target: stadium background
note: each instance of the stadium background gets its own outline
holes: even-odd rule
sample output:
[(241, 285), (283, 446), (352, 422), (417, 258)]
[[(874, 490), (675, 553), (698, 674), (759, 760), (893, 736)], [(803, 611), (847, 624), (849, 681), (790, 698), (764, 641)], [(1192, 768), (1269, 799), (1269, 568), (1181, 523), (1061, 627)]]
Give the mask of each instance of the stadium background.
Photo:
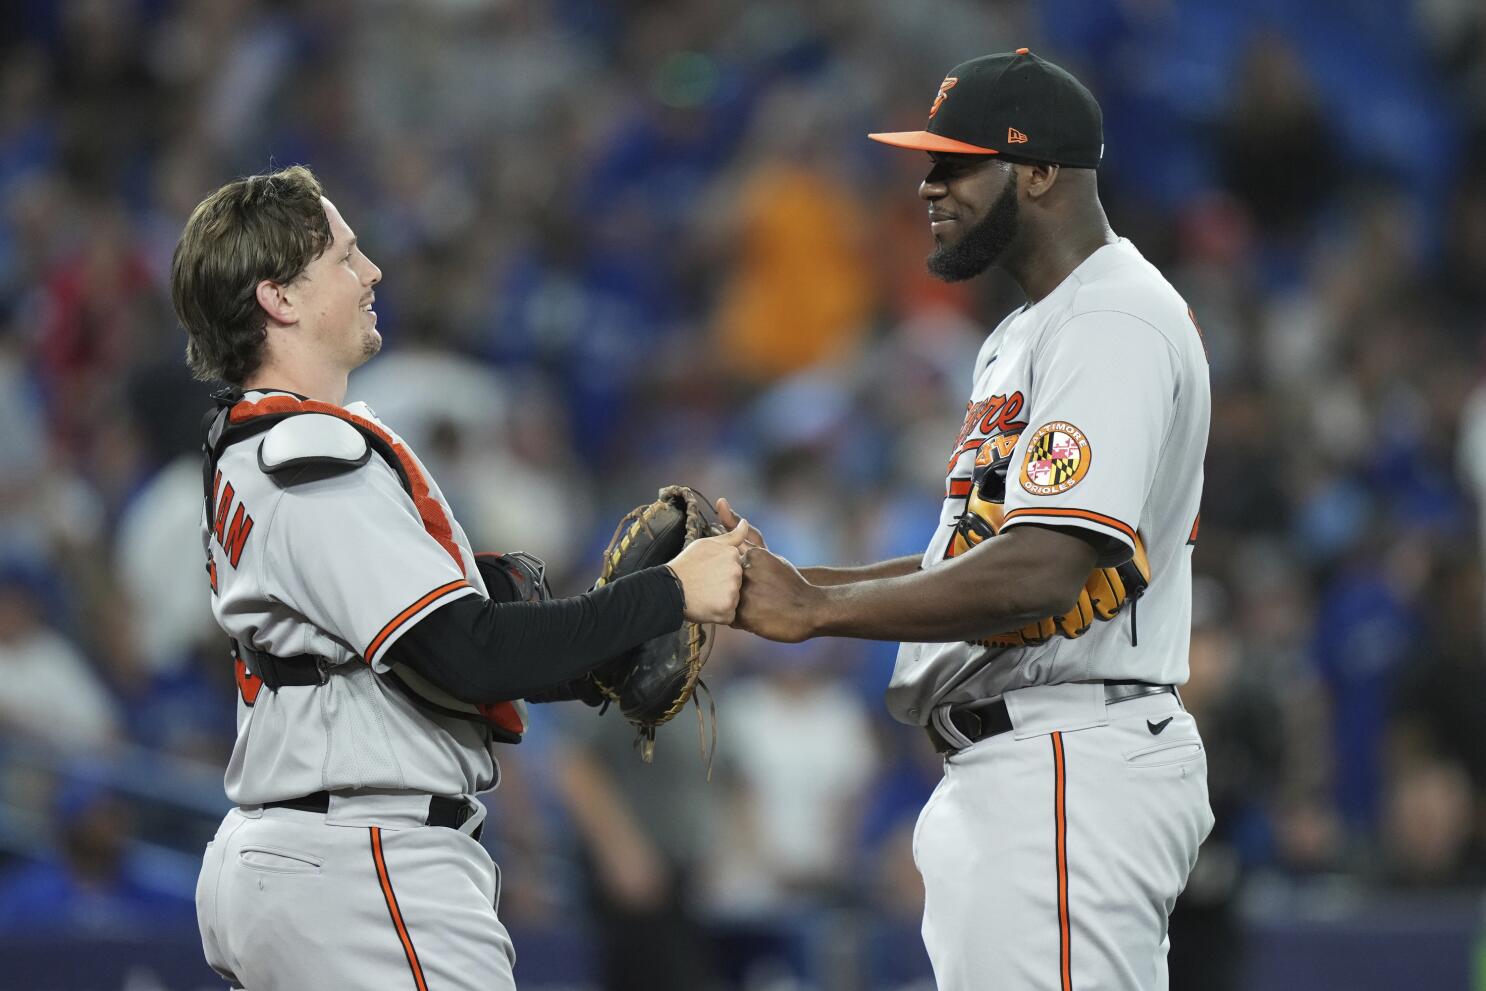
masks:
[[(926, 277), (921, 158), (871, 145), (865, 131), (918, 127), (944, 71), (970, 56), (1027, 45), (1078, 73), (1103, 102), (1108, 147), (1102, 192), (1114, 225), (1165, 271), (1197, 312), (1211, 352), (1214, 414), (1197, 562), (1190, 704), (1208, 738), (1217, 826), (1174, 922), (1174, 988), (1478, 988), (1486, 823), (1486, 702), (1480, 512), (1486, 479), (1486, 391), (1480, 390), (1486, 289), (1486, 14), (1475, 0), (1266, 0), (1232, 5), (1170, 0), (715, 0), (703, 3), (582, 0), (14, 0), (0, 7), (0, 965), (0, 988), (180, 990), (218, 986), (200, 961), (190, 900), (200, 849), (219, 816), (235, 689), (208, 603), (195, 520), (200, 504), (195, 432), (207, 389), (188, 378), (166, 288), (169, 256), (190, 206), (231, 175), (310, 163), (385, 273), (377, 303), (387, 347), (351, 384), (428, 460), (477, 545), (542, 554), (562, 593), (585, 588), (613, 519), (670, 479), (729, 496), (789, 558), (809, 564), (916, 552), (927, 540), (978, 339), (1018, 300), (1001, 277), (949, 288)], [(693, 956), (729, 989), (928, 989), (908, 833), (938, 771), (921, 735), (891, 723), (880, 704), (892, 648), (831, 640), (789, 649), (726, 635), (711, 664), (721, 742), (714, 776), (705, 782), (690, 713), (662, 732), (656, 766), (640, 765), (616, 716), (539, 710), (529, 740), (508, 756), (486, 839), (505, 871), (501, 913), (516, 937), (524, 991), (607, 987), (598, 951), (607, 938), (657, 958)], [(646, 944), (663, 916), (697, 928), (680, 949)]]

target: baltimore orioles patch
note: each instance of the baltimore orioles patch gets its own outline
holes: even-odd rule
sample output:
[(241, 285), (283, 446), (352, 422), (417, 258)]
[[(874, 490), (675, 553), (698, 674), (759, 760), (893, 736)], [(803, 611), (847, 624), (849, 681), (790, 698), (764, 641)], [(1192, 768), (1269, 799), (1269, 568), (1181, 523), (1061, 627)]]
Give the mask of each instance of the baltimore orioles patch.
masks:
[(1038, 428), (1029, 441), (1020, 477), (1023, 488), (1033, 495), (1044, 496), (1059, 494), (1072, 488), (1086, 475), (1091, 461), (1091, 449), (1086, 436), (1079, 428), (1065, 421), (1053, 421)]

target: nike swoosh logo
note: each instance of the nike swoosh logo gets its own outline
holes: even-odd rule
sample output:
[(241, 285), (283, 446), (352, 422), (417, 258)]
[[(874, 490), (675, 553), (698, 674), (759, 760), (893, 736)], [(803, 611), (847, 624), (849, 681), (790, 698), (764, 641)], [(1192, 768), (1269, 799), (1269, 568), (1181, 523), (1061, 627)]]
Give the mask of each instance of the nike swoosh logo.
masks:
[(1148, 720), (1147, 725), (1149, 730), (1152, 735), (1159, 735), (1164, 730), (1174, 717), (1168, 717), (1158, 723)]

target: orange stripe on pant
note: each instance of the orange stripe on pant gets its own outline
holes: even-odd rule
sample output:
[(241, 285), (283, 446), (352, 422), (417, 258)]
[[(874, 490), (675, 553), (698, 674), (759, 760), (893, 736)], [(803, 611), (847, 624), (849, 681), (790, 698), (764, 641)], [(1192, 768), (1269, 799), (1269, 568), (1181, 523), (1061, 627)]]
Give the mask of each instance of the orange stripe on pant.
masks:
[(1071, 932), (1068, 885), (1066, 810), (1066, 775), (1062, 734), (1054, 731), (1051, 735), (1053, 751), (1055, 778), (1055, 836), (1059, 930), (1061, 991), (1072, 991), (1071, 964)]
[(392, 887), (382, 848), (380, 827), (369, 827), (371, 847), (376, 870), (387, 907), (410, 967), (417, 991), (429, 991), (414, 947), (401, 914), (397, 900)]

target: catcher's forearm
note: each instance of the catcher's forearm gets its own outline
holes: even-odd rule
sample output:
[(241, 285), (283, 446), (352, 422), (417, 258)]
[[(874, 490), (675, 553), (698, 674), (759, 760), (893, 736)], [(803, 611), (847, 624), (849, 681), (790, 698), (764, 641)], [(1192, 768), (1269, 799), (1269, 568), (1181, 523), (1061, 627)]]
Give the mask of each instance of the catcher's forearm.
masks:
[(824, 587), (845, 585), (865, 581), (909, 575), (920, 570), (922, 555), (910, 555), (869, 565), (845, 567), (815, 566), (800, 569), (802, 576), (811, 584)]
[(470, 595), (439, 608), (412, 627), (388, 649), (387, 658), (391, 664), (406, 664), (464, 703), (481, 704), (520, 698), (550, 691), (588, 673), (619, 652), (679, 628), (683, 621), (681, 597), (677, 583), (662, 566), (643, 570), (582, 595), (539, 602), (495, 602)]
[(1082, 538), (1042, 527), (1020, 526), (988, 540), (960, 557), (912, 574), (819, 589), (810, 607), (814, 635), (923, 642), (949, 642), (980, 639), (1069, 609), (1096, 562), (1096, 551)]

